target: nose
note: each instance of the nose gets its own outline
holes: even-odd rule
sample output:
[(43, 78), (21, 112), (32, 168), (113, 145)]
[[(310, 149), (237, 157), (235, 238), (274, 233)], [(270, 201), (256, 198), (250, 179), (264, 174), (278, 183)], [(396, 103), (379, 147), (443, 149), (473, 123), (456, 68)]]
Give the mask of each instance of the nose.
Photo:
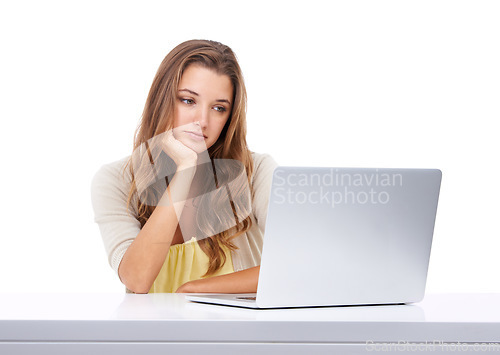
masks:
[(204, 130), (206, 129), (208, 125), (209, 115), (209, 109), (201, 109), (198, 115), (197, 120), (197, 124), (199, 124), (202, 130)]

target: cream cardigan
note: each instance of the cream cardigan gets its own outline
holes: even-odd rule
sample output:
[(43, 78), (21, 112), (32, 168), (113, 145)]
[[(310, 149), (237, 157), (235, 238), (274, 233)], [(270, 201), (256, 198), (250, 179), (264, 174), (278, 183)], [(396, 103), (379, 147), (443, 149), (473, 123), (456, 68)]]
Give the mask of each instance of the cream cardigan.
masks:
[[(130, 156), (128, 156), (117, 161), (103, 165), (93, 177), (91, 185), (91, 198), (95, 216), (94, 221), (98, 224), (110, 266), (118, 275), (118, 268), (127, 248), (131, 245), (141, 228), (140, 223), (136, 218), (137, 214), (136, 199), (132, 201), (131, 205), (127, 211), (126, 203), (131, 181), (131, 177), (127, 167), (125, 175), (121, 175), (123, 168)], [(268, 154), (251, 153), (254, 161), (254, 172), (251, 180), (255, 193), (252, 205), (252, 226), (247, 232), (232, 240), (239, 249), (231, 252), (234, 272), (260, 265), (266, 219), (273, 172), (278, 163)]]

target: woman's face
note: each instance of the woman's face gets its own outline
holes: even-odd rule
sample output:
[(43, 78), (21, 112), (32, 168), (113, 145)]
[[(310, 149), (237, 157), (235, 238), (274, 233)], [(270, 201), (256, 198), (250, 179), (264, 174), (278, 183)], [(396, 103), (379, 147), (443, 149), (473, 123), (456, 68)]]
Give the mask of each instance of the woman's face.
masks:
[(230, 79), (227, 75), (221, 75), (210, 69), (205, 68), (199, 65), (192, 64), (185, 69), (180, 81), (178, 88), (176, 102), (174, 109), (174, 137), (198, 153), (200, 153), (211, 147), (217, 140), (230, 115), (232, 107), (233, 88)]

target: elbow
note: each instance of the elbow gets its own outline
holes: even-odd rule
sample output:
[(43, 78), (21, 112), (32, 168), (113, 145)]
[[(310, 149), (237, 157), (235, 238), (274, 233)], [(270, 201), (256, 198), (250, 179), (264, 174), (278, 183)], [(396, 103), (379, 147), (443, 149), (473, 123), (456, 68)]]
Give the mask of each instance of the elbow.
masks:
[(144, 278), (139, 275), (135, 275), (128, 273), (126, 269), (122, 268), (120, 263), (118, 271), (119, 278), (122, 284), (126, 285), (126, 288), (136, 294), (145, 294), (149, 293), (152, 283), (145, 282)]
[(135, 291), (131, 290), (134, 294), (148, 294), (149, 292), (149, 290), (146, 291), (140, 290)]
[(136, 294), (145, 294), (149, 293), (151, 286), (152, 285), (146, 285), (145, 283), (137, 282), (123, 282), (122, 280), (122, 282), (127, 288), (129, 290)]

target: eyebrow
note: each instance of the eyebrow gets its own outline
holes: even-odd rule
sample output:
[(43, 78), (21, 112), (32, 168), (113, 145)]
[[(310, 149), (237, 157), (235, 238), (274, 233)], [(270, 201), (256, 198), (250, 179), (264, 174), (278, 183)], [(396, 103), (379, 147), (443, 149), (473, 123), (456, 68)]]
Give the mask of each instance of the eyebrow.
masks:
[[(191, 95), (199, 96), (199, 94), (193, 91), (186, 88), (185, 88), (177, 90), (180, 92), (187, 92), (193, 94)], [(231, 105), (230, 101), (226, 99), (218, 99), (214, 101), (222, 103), (228, 103), (226, 104)]]

